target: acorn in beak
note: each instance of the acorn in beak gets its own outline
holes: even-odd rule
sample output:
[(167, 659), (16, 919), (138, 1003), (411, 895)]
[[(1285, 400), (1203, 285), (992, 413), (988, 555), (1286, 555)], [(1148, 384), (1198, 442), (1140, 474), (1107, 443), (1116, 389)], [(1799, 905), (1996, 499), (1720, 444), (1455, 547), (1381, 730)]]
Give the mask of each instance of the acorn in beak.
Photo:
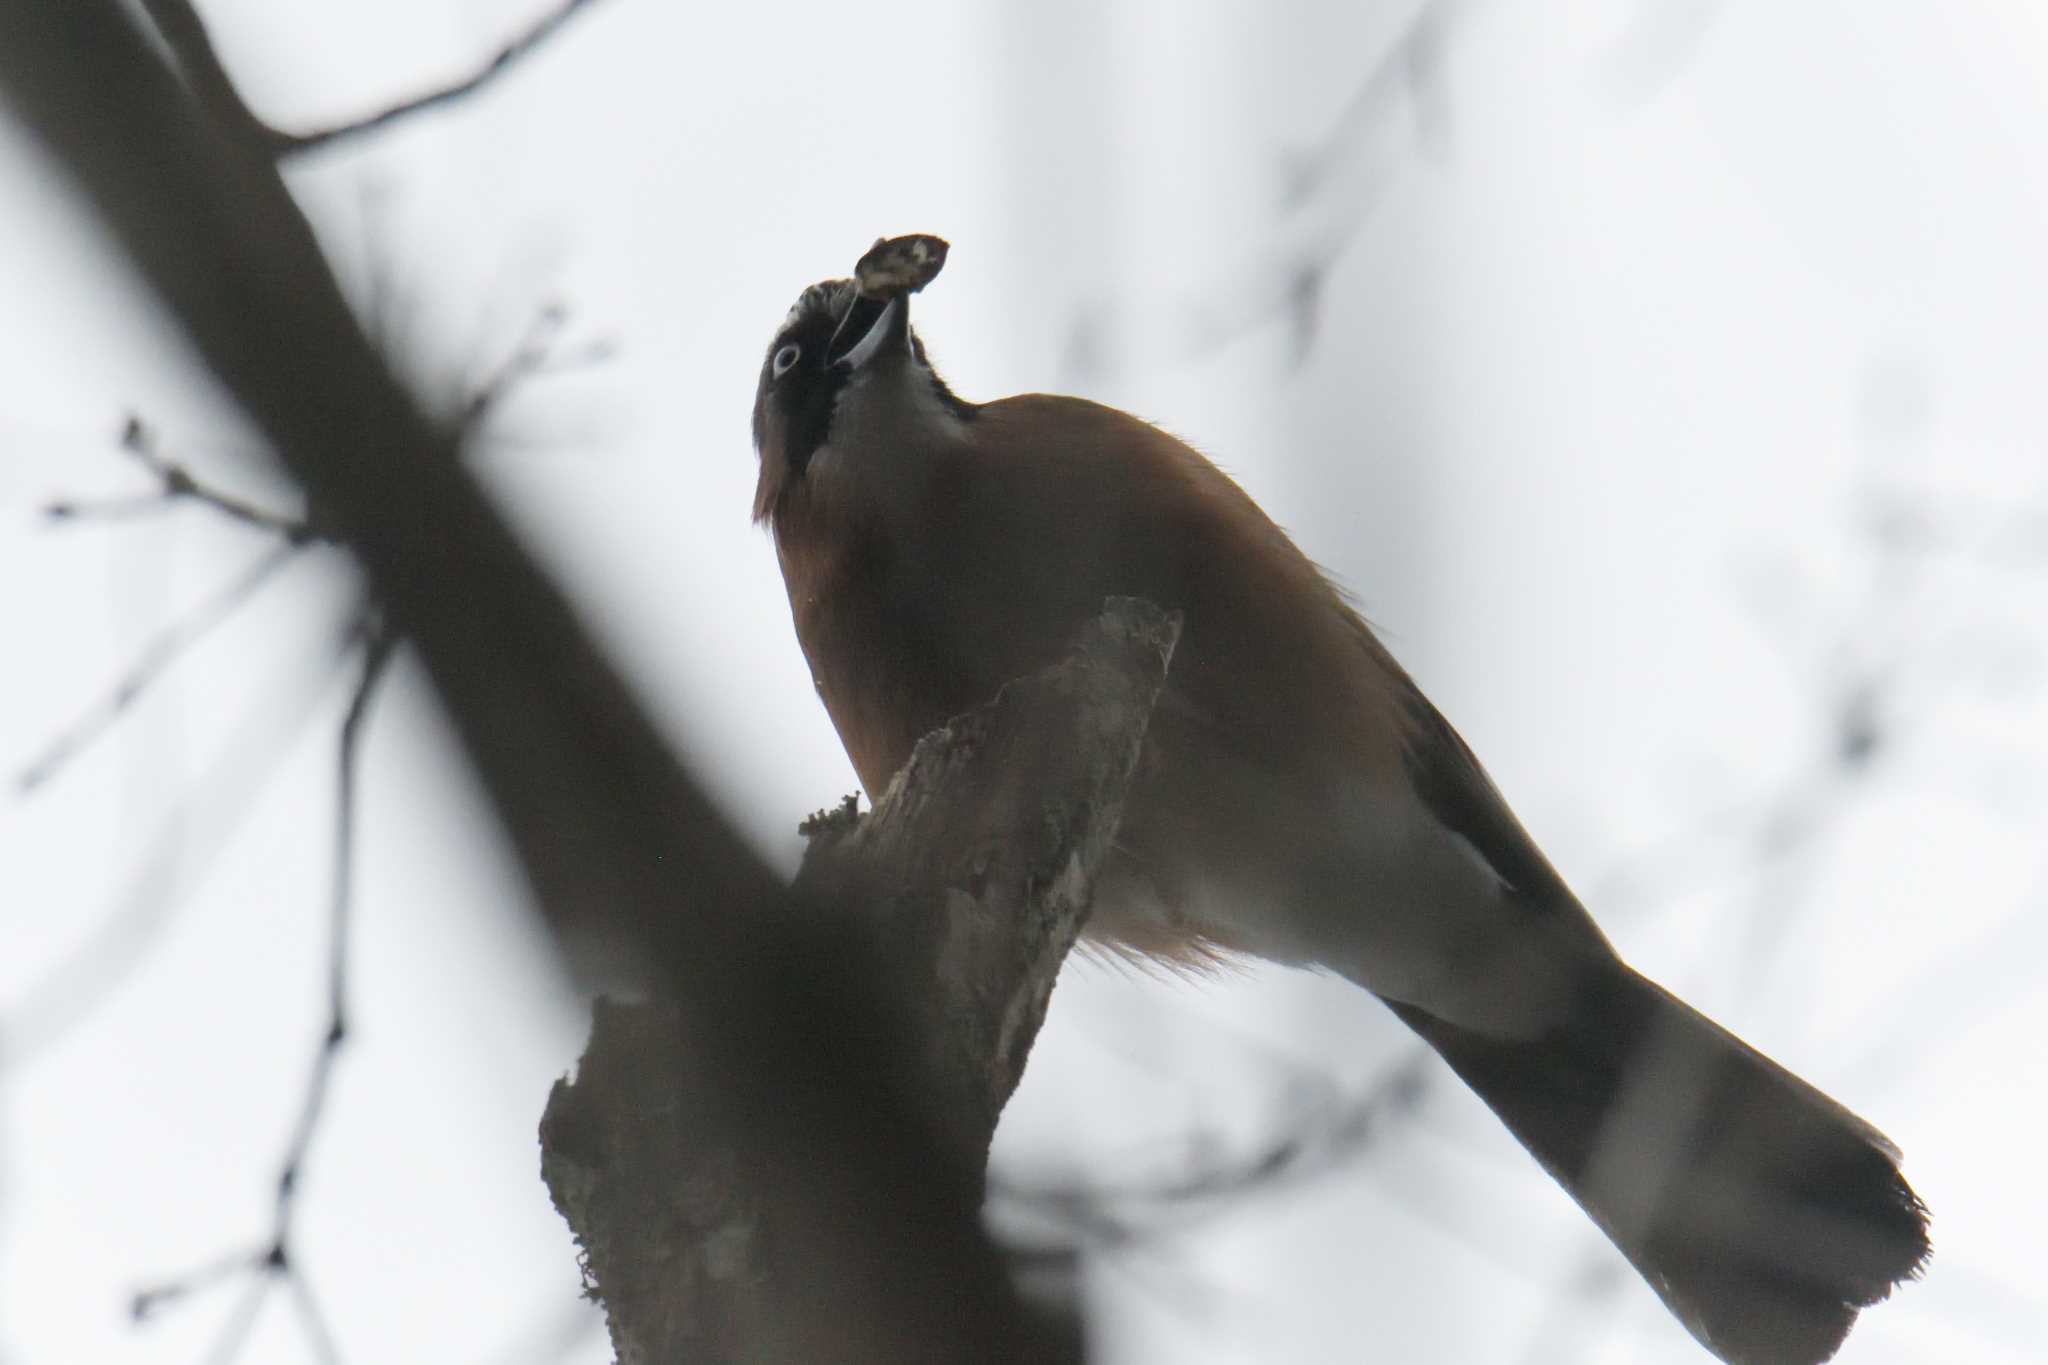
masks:
[(942, 239), (925, 233), (890, 239), (879, 239), (855, 266), (855, 295), (826, 350), (826, 363), (857, 373), (880, 355), (909, 351), (909, 298), (936, 277), (945, 263), (949, 245)]

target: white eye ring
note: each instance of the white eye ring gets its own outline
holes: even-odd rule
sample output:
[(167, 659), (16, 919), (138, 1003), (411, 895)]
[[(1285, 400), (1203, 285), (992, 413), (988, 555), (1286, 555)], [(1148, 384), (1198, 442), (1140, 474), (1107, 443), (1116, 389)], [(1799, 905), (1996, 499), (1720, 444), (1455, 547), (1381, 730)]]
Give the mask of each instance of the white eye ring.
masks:
[(775, 354), (772, 364), (772, 377), (778, 380), (797, 363), (801, 356), (801, 348), (794, 344), (788, 344), (779, 349)]

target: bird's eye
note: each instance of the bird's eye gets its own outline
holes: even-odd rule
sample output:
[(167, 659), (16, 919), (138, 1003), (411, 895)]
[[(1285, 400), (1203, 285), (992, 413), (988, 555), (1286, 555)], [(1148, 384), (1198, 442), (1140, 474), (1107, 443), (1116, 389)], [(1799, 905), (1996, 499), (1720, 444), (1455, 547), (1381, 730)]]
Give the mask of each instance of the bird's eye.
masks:
[(774, 355), (772, 365), (772, 377), (778, 380), (800, 360), (801, 350), (796, 344), (782, 346)]

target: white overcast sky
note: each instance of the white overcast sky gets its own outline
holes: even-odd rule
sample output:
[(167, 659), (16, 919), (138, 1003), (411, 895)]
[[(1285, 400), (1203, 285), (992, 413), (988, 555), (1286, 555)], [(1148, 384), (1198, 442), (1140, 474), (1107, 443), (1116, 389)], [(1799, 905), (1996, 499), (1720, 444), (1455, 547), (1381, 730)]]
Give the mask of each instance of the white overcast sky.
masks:
[[(1434, 63), (1328, 154), (1320, 193), (1287, 193), (1417, 7), (1268, 1), (713, 5), (604, 0), (485, 96), (295, 167), (290, 177), (379, 333), (431, 384), (487, 371), (549, 299), (572, 310), (567, 340), (614, 343), (608, 364), (527, 384), (498, 418), (481, 464), (748, 831), (793, 866), (795, 818), (855, 786), (796, 652), (771, 548), (747, 522), (754, 467), (745, 424), (760, 351), (794, 295), (887, 232), (938, 231), (956, 250), (919, 314), (933, 356), (966, 397), (1066, 388), (1134, 409), (1208, 450), (1349, 586), (1634, 961), (1888, 1130), (1936, 1215), (1933, 1273), (1856, 1329), (1845, 1360), (2027, 1362), (2048, 1336), (2039, 1277), (2048, 859), (2048, 17), (2028, 0), (1630, 0), (1440, 5)], [(264, 1235), (272, 1175), (318, 1030), (342, 568), (314, 557), (263, 594), (45, 792), (0, 804), (0, 1247), (0, 1361), (202, 1360), (238, 1289), (216, 1290), (132, 1327), (127, 1294)], [(559, 1349), (577, 1291), (571, 1246), (538, 1181), (534, 1121), (582, 1042), (580, 1016), (516, 913), (517, 883), (407, 666), (374, 714), (365, 763), (355, 1025), (303, 1193), (298, 1248), (351, 1362), (604, 1360), (600, 1332)], [(1423, 1104), (1336, 1167), (1089, 1265), (1087, 1287), (1103, 1359), (1118, 1362), (1695, 1361), (1699, 1351), (1478, 1105), (1438, 1073)], [(160, 631), (265, 548), (192, 508), (146, 522), (46, 529), (48, 500), (142, 489), (113, 438), (133, 410), (201, 474), (265, 499), (281, 487), (15, 130), (0, 128), (0, 631), (8, 649), (0, 761), (24, 765)], [(1413, 1045), (1376, 1003), (1334, 982), (1263, 969), (1215, 983), (1159, 982), (1084, 963), (1071, 968), (997, 1148), (1007, 1170), (1135, 1177), (1246, 1149), (1370, 1089)], [(317, 126), (460, 71), (535, 12), (515, 0), (216, 0), (203, 8), (250, 101), (283, 127)], [(1270, 310), (1282, 261), (1336, 242), (1306, 360)], [(1830, 762), (1844, 691), (1875, 677), (1878, 749), (1855, 775)], [(243, 1360), (313, 1360), (289, 1313), (273, 1302)], [(105, 936), (91, 992), (52, 972)]]

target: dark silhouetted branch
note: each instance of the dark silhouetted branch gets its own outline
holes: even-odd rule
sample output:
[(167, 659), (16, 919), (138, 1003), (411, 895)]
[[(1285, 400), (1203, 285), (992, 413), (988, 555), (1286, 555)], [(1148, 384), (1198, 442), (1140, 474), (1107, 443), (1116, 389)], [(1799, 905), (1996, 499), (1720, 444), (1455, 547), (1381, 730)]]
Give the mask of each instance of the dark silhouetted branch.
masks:
[(238, 611), (289, 563), (296, 552), (319, 537), (309, 520), (275, 514), (199, 481), (181, 464), (162, 454), (149, 427), (132, 414), (124, 423), (119, 446), (159, 484), (152, 494), (101, 501), (62, 500), (45, 509), (53, 521), (124, 520), (188, 503), (209, 507), (232, 521), (281, 538), (279, 544), (148, 643), (107, 694), (70, 727), (60, 733), (17, 775), (17, 786), (25, 792), (40, 788), (133, 708), (168, 669)]
[(276, 1193), (276, 1246), (281, 1253), (288, 1242), (299, 1178), (328, 1092), (334, 1060), (348, 1033), (347, 1009), (361, 733), (371, 701), (397, 642), (378, 624), (365, 625), (361, 671), (341, 727), (336, 766), (336, 803), (330, 917), (328, 1020), (312, 1069), (303, 1105), (282, 1165)]
[(235, 139), (258, 145), (272, 141), (278, 136), (247, 107), (219, 59), (204, 23), (189, 0), (141, 0), (142, 8), (174, 58), (191, 97)]
[(177, 61), (195, 98), (215, 116), (281, 157), (315, 150), (386, 129), (417, 113), (458, 102), (484, 88), (549, 40), (593, 0), (565, 0), (502, 46), (469, 75), (358, 118), (324, 129), (295, 133), (273, 128), (249, 111), (220, 62), (203, 23), (188, 0), (143, 0), (143, 7)]
[(188, 503), (210, 507), (227, 518), (258, 530), (276, 534), (295, 544), (316, 539), (316, 532), (304, 519), (277, 514), (201, 482), (184, 465), (165, 456), (157, 447), (155, 436), (139, 417), (131, 415), (124, 424), (119, 446), (159, 483), (155, 493), (104, 500), (59, 500), (44, 509), (52, 521), (84, 521), (131, 518)]
[(566, 0), (519, 35), (507, 42), (469, 76), (394, 104), (382, 110), (330, 128), (302, 133), (271, 132), (278, 153), (288, 155), (326, 147), (341, 141), (386, 129), (396, 122), (426, 110), (454, 103), (481, 90), (543, 44), (594, 0)]
[[(687, 1066), (720, 1101), (702, 1116), (729, 1140), (777, 1157), (778, 1179), (758, 1191), (767, 1236), (821, 1250), (782, 1305), (786, 1328), (849, 1360), (1049, 1358), (981, 1229), (970, 1183), (889, 1060), (915, 1054), (883, 973), (845, 943), (777, 930), (777, 923), (825, 921), (791, 912), (782, 884), (693, 780), (556, 585), (542, 572), (457, 458), (461, 429), (431, 421), (362, 332), (263, 138), (173, 77), (116, 0), (0, 0), (0, 97), (95, 214), (188, 342), (303, 487), (323, 530), (354, 555), (389, 628), (415, 652), (522, 866), (538, 909), (572, 959), (626, 963), (678, 1011), (675, 1063), (646, 1077), (650, 1092), (665, 1092)], [(801, 1032), (819, 1018), (839, 1025), (821, 1037)]]
[(120, 448), (160, 482), (161, 498), (167, 503), (189, 502), (209, 507), (229, 519), (251, 528), (279, 536), (291, 544), (303, 544), (318, 538), (317, 529), (306, 518), (277, 514), (201, 482), (182, 464), (166, 456), (159, 447), (154, 432), (139, 416), (132, 415), (124, 422)]

